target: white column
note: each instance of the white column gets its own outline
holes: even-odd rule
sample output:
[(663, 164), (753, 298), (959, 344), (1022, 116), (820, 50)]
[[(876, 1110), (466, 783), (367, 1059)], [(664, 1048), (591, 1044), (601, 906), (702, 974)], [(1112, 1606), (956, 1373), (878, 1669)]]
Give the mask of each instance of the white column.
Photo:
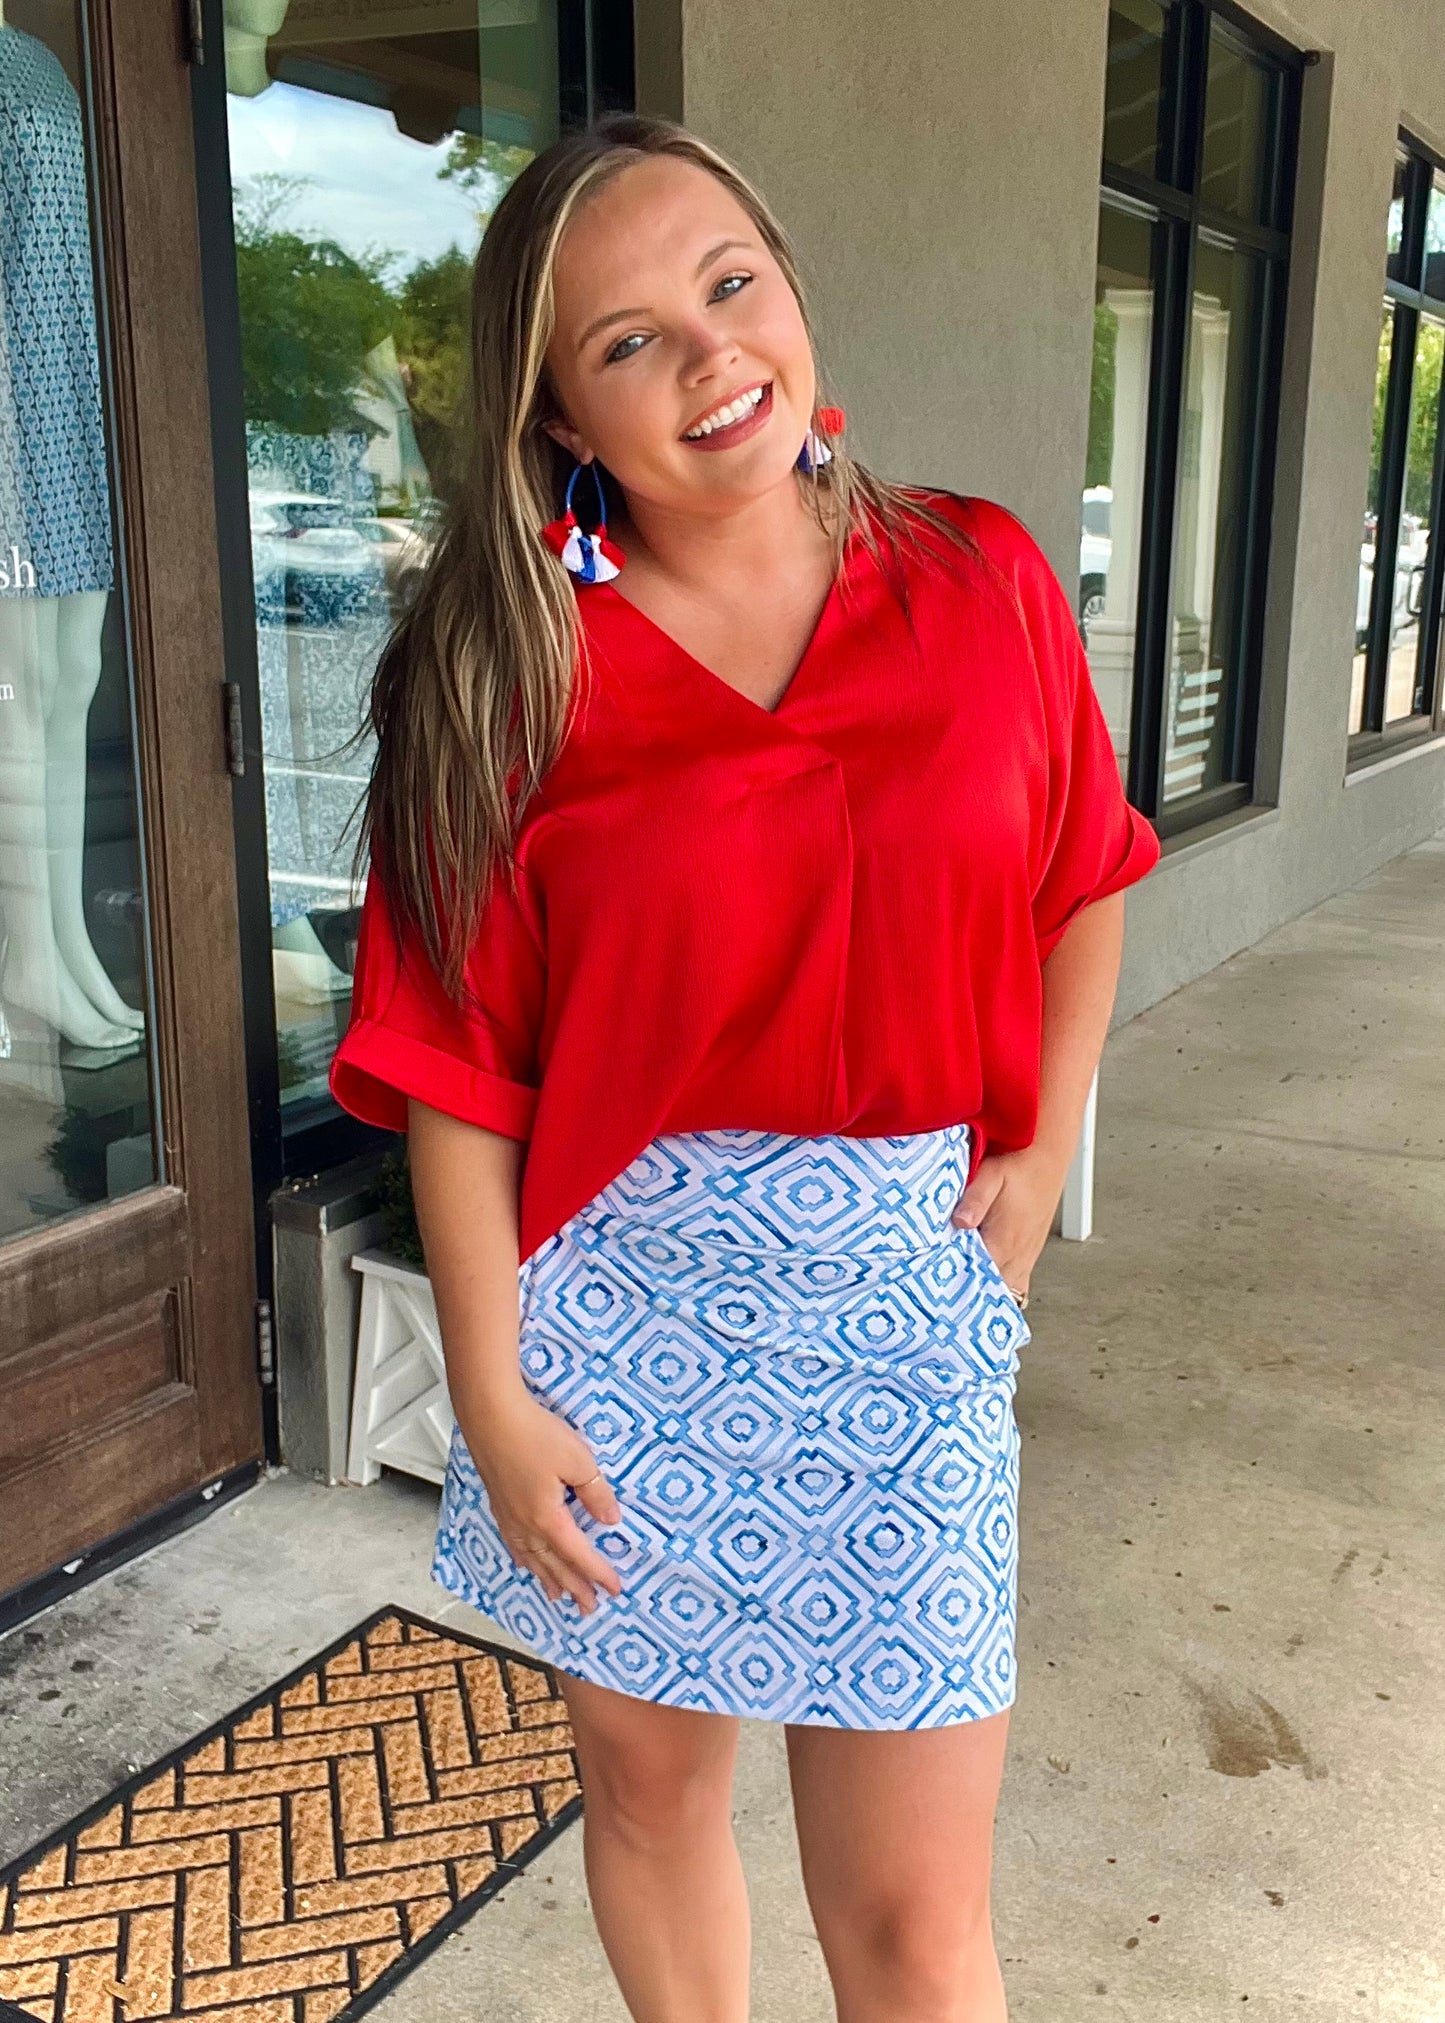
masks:
[(1060, 1207), (1058, 1226), (1060, 1235), (1067, 1240), (1086, 1241), (1092, 1232), (1098, 1076), (1096, 1071), (1088, 1096), (1078, 1142), (1066, 1179)]

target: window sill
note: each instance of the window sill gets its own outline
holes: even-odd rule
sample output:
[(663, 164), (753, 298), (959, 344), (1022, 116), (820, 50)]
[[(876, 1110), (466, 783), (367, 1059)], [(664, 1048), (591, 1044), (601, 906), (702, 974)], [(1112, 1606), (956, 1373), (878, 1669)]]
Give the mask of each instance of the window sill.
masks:
[(1445, 732), (1423, 736), (1397, 749), (1364, 760), (1346, 770), (1343, 779), (1343, 787), (1350, 788), (1406, 763), (1429, 754), (1445, 750)]
[(1161, 868), (1182, 858), (1191, 858), (1240, 837), (1244, 833), (1270, 826), (1281, 818), (1278, 805), (1253, 803), (1231, 811), (1195, 828), (1182, 830), (1161, 840)]

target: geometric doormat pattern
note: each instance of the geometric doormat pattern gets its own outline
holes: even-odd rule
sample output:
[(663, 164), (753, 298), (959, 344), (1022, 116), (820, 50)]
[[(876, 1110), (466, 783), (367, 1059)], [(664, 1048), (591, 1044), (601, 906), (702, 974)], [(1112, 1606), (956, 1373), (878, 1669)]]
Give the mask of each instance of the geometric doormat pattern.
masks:
[(552, 1667), (389, 1607), (115, 1792), (0, 1873), (0, 2013), (52, 2023), (129, 2023), (170, 2017), (230, 2023), (350, 2023), (579, 1816), (582, 1803), (572, 1734)]

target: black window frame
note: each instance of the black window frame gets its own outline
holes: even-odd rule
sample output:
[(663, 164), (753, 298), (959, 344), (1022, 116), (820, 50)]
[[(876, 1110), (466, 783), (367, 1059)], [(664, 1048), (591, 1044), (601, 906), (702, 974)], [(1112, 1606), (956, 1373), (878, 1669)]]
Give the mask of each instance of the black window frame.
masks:
[[(1441, 649), (1442, 608), (1445, 604), (1445, 375), (1441, 384), (1430, 495), (1430, 529), (1421, 606), (1413, 712), (1407, 717), (1386, 724), (1390, 648), (1400, 524), (1407, 475), (1415, 354), (1422, 313), (1445, 324), (1445, 295), (1427, 293), (1425, 286), (1426, 235), (1431, 193), (1436, 173), (1445, 174), (1445, 157), (1402, 126), (1393, 163), (1406, 162), (1399, 256), (1386, 255), (1382, 305), (1394, 314), (1382, 436), (1375, 560), (1367, 634), (1363, 726), (1349, 733), (1348, 765), (1351, 770), (1403, 748), (1435, 738), (1445, 731), (1445, 656)], [(1380, 590), (1385, 582), (1391, 587), (1388, 599)], [(1400, 274), (1388, 271), (1397, 258)]]
[[(1164, 0), (1165, 32), (1161, 49), (1158, 154), (1152, 176), (1102, 160), (1100, 203), (1150, 223), (1153, 230), (1153, 310), (1130, 732), (1125, 784), (1129, 799), (1165, 839), (1200, 827), (1255, 802), (1265, 611), (1298, 147), (1301, 80), (1308, 56), (1225, 0)], [(1218, 786), (1165, 802), (1164, 779), (1174, 597), (1174, 557), (1196, 251), (1201, 242), (1224, 252), (1245, 251), (1262, 257), (1263, 275), (1256, 385), (1259, 421), (1251, 447), (1242, 539), (1243, 586), (1234, 643), (1238, 673), (1230, 695), (1229, 778)], [(1217, 209), (1200, 197), (1206, 135), (1205, 97), (1212, 32), (1216, 23), (1222, 35), (1273, 74), (1276, 94), (1260, 224)]]

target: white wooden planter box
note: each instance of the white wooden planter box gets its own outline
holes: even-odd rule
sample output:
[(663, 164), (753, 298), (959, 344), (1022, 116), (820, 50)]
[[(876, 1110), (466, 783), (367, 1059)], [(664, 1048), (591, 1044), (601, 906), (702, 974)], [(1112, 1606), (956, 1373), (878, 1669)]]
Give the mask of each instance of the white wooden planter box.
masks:
[(352, 1399), (347, 1472), (349, 1479), (360, 1484), (373, 1483), (384, 1465), (441, 1485), (454, 1422), (448, 1391), (434, 1298), (427, 1274), (379, 1250), (362, 1250), (351, 1257), (351, 1267), (363, 1276)]

